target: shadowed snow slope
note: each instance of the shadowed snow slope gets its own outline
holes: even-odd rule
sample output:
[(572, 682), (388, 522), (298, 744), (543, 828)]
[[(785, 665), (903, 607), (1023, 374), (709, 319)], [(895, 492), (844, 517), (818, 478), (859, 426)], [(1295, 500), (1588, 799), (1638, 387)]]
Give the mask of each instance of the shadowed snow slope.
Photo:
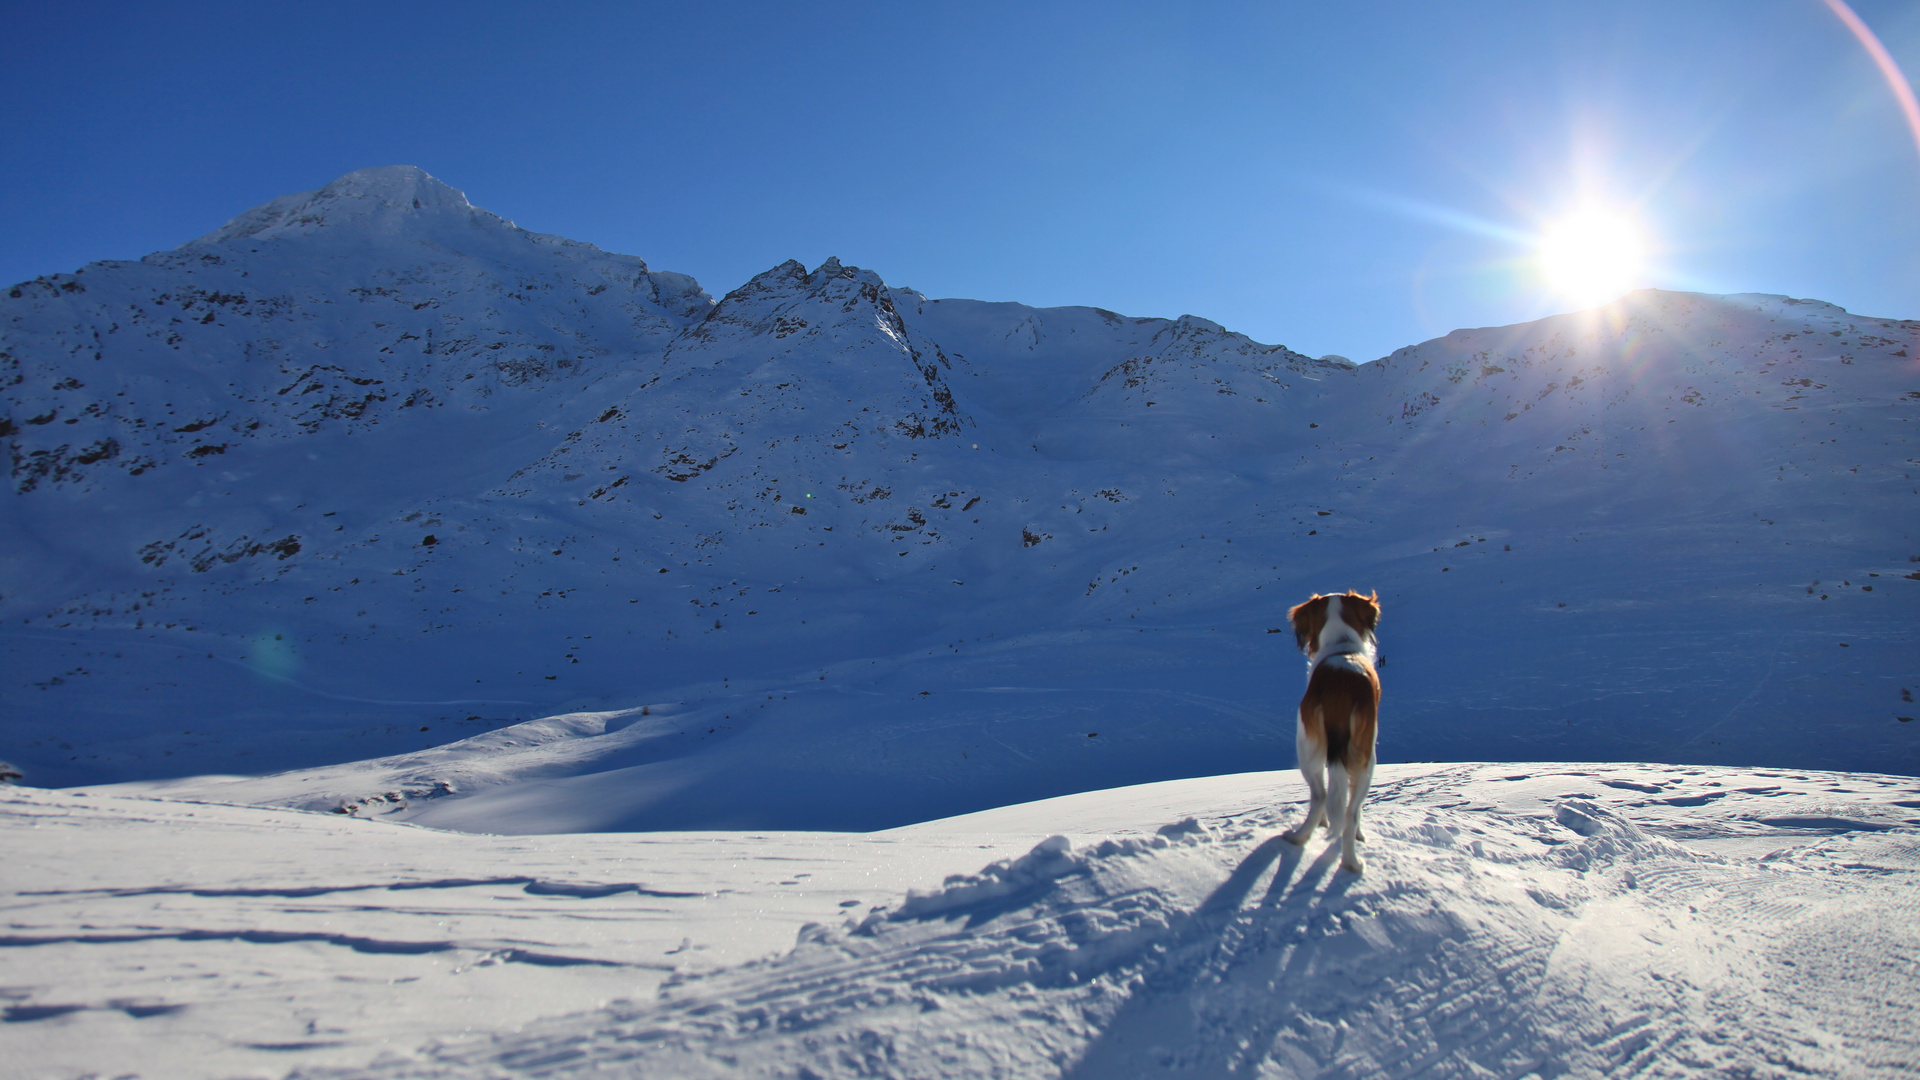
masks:
[(1061, 1077), (1912, 1076), (1920, 1061), (1910, 1006), (1920, 988), (1920, 783), (1890, 776), (1705, 766), (1384, 765), (1369, 805), (1366, 876), (1337, 870), (1337, 844), (1286, 845), (1276, 834), (1300, 814), (1296, 774), (1241, 774), (1082, 794), (878, 833), (668, 833), (510, 837), (460, 835), (328, 814), (12, 788), (0, 793), (0, 859), (8, 866), (0, 1053), (17, 1075), (569, 1076)]
[(174, 781), (174, 793), (399, 814), (446, 827), (501, 831), (884, 827), (1081, 790), (1289, 763), (1300, 671), (1282, 613), (1314, 590), (1379, 589), (1384, 607), (1385, 760), (1619, 759), (1920, 772), (1913, 631), (1920, 607), (1912, 419), (1920, 408), (1920, 326), (1779, 297), (1639, 292), (1604, 308), (1513, 327), (1460, 331), (1361, 366), (1259, 344), (1205, 320), (927, 298), (854, 266), (783, 263), (715, 302), (692, 279), (503, 221), (417, 169), (383, 167), (270, 203), (177, 250), (20, 284), (0, 296), (0, 423), (13, 478), (0, 498), (0, 752), (41, 785)]

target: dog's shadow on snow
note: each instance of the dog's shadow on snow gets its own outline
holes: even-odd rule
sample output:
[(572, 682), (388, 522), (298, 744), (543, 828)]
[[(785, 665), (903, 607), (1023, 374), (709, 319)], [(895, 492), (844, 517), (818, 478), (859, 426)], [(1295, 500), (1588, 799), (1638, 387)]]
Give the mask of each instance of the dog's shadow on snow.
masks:
[[(1271, 943), (1289, 938), (1323, 911), (1330, 899), (1337, 905), (1358, 878), (1338, 872), (1339, 844), (1335, 840), (1310, 860), (1306, 850), (1276, 835), (1256, 846), (1215, 890), (1169, 933), (1169, 946), (1158, 961), (1141, 972), (1138, 987), (1089, 1044), (1079, 1060), (1062, 1073), (1064, 1080), (1101, 1080), (1138, 1075), (1177, 1075), (1224, 1080), (1257, 1074), (1262, 1059), (1293, 1011), (1285, 1007), (1287, 980), (1313, 961), (1313, 949), (1295, 948), (1272, 970), (1273, 1004), (1252, 1026), (1235, 1028), (1240, 1054), (1200, 1017), (1196, 993), (1219, 984), (1231, 970), (1280, 958)], [(1249, 907), (1248, 899), (1271, 867), (1274, 874), (1264, 894)]]

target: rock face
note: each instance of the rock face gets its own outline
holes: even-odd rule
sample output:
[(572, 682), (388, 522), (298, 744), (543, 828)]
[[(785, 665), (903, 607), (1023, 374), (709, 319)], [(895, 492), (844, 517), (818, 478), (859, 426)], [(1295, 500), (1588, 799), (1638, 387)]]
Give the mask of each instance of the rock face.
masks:
[[(0, 528), (1, 752), (39, 784), (278, 769), (409, 752), (557, 712), (655, 704), (703, 719), (621, 744), (641, 796), (615, 827), (732, 823), (868, 827), (1082, 788), (1289, 762), (1297, 664), (1279, 627), (1287, 604), (1349, 584), (1382, 591), (1389, 703), (1381, 751), (1387, 758), (1607, 758), (1919, 770), (1910, 630), (1915, 610), (1911, 416), (1920, 404), (1920, 326), (1779, 297), (1638, 293), (1596, 311), (1449, 335), (1363, 366), (1259, 344), (1206, 320), (928, 298), (836, 261), (775, 266), (716, 302), (692, 280), (586, 244), (522, 231), (417, 169), (381, 167), (266, 204), (177, 250), (24, 283), (0, 293), (0, 428), (11, 471)], [(781, 775), (845, 775), (841, 804), (791, 807)], [(612, 767), (583, 744), (568, 770)]]

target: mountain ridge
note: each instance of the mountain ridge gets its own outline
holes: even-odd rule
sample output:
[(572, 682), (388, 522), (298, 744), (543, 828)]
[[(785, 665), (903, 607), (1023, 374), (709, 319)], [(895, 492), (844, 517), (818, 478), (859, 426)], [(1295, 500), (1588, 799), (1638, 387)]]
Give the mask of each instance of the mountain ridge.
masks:
[[(932, 299), (840, 262), (779, 264), (715, 301), (692, 279), (474, 212), (451, 186), (412, 209), (426, 174), (370, 170), (270, 203), (175, 251), (26, 283), (0, 295), (0, 349), (12, 477), (0, 539), (9, 756), (43, 783), (271, 772), (419, 751), (554, 714), (662, 707), (686, 722), (623, 759), (672, 780), (657, 797), (611, 797), (610, 827), (873, 827), (1096, 787), (1288, 762), (1295, 658), (1269, 634), (1288, 602), (1348, 584), (1382, 588), (1394, 707), (1381, 750), (1392, 759), (1610, 756), (1750, 765), (1817, 747), (1822, 767), (1920, 770), (1899, 690), (1913, 687), (1907, 558), (1920, 552), (1896, 500), (1909, 497), (1917, 322), (1861, 318), (1819, 302), (1642, 291), (1595, 311), (1451, 334), (1358, 366), (1258, 343), (1197, 316), (1151, 320), (1091, 309)], [(839, 795), (802, 809), (785, 774), (804, 767), (846, 777)], [(1494, 639), (1523, 675), (1489, 681), (1471, 645)], [(1838, 737), (1794, 728), (1812, 701), (1839, 701)]]

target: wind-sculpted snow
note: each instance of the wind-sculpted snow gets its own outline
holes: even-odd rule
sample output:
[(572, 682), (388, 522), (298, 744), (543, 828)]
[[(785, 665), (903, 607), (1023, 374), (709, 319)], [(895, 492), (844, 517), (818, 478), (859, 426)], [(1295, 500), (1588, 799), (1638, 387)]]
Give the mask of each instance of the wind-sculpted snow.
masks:
[[(1911, 817), (1898, 840), (1844, 838), (1755, 861), (1696, 851), (1640, 827), (1579, 788), (1599, 774), (1564, 768), (1515, 778), (1533, 799), (1562, 800), (1553, 814), (1491, 814), (1485, 803), (1498, 768), (1435, 770), (1393, 785), (1372, 846), (1393, 864), (1359, 881), (1334, 872), (1334, 847), (1302, 853), (1271, 834), (1285, 818), (1263, 811), (1161, 828), (1159, 836), (1103, 840), (1084, 855), (1070, 855), (1064, 836), (835, 930), (806, 926), (793, 953), (739, 969), (668, 981), (659, 1004), (552, 1020), (514, 1036), (442, 1042), (395, 1074), (463, 1075), (497, 1069), (567, 1075), (613, 1069), (684, 1076), (793, 1073), (820, 1076), (1480, 1076), (1484, 1075), (1669, 1076), (1794, 1073), (1896, 1076), (1914, 1066), (1920, 1045), (1894, 1018), (1915, 983), (1901, 956), (1912, 935), (1890, 926), (1916, 903)], [(1809, 980), (1798, 970), (1813, 959), (1797, 944), (1823, 932), (1840, 958)], [(1821, 979), (1875, 978), (1877, 993), (1847, 993)], [(1860, 875), (1823, 873), (1870, 850)], [(1797, 985), (1788, 995), (1767, 992), (1775, 977)]]
[[(1258, 343), (1205, 320), (931, 298), (837, 261), (778, 265), (715, 302), (694, 281), (594, 247), (520, 230), (416, 169), (387, 167), (277, 200), (178, 250), (27, 283), (0, 294), (0, 426), (12, 476), (0, 515), (1, 754), (39, 784), (173, 781), (169, 790), (495, 831), (736, 827), (872, 829), (1078, 790), (1289, 763), (1288, 711), (1300, 684), (1283, 610), (1316, 590), (1379, 589), (1384, 606), (1384, 759), (1617, 758), (1920, 771), (1913, 651), (1920, 550), (1912, 534), (1920, 326), (1778, 297), (1638, 293), (1591, 312), (1452, 334), (1361, 366)], [(547, 719), (644, 709), (646, 723), (599, 733)], [(562, 734), (521, 742), (535, 721)]]
[(1920, 1065), (1920, 1040), (1906, 1018), (1920, 981), (1911, 962), (1920, 902), (1920, 783), (1891, 776), (1668, 765), (1383, 765), (1368, 810), (1368, 874), (1344, 875), (1325, 836), (1296, 849), (1278, 835), (1300, 812), (1297, 774), (1242, 774), (1075, 795), (868, 835), (746, 832), (498, 837), (452, 834), (330, 815), (14, 788), (0, 806), (11, 927), (0, 941), (6, 998), (0, 1049), (26, 1075), (567, 1076), (1063, 1077), (1908, 1076)]

